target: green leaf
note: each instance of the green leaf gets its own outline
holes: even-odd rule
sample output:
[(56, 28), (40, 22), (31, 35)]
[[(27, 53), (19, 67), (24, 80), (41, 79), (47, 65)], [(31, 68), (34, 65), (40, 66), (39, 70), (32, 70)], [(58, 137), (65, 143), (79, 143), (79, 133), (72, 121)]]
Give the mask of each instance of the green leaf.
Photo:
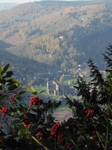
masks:
[(20, 113), (19, 109), (17, 109), (17, 113), (19, 116)]
[(6, 93), (5, 93), (1, 95), (0, 94), (0, 99), (2, 99), (6, 97)]
[(9, 101), (10, 107), (14, 109), (13, 104), (12, 106), (12, 102)]
[(26, 91), (27, 90), (22, 90), (17, 94), (20, 95), (21, 95), (25, 93)]
[(11, 112), (11, 116), (14, 116), (14, 112)]
[(9, 85), (8, 88), (8, 90), (14, 90), (19, 87), (18, 83), (14, 83), (13, 85)]
[(16, 79), (12, 79), (13, 84), (14, 83), (18, 83), (18, 80)]
[(14, 125), (20, 123), (20, 120), (18, 119), (13, 121), (12, 120), (12, 125)]
[(2, 90), (2, 86), (0, 86), (0, 90)]
[(18, 134), (18, 136), (20, 136), (22, 132), (22, 129), (19, 129)]
[(28, 86), (28, 87), (32, 92), (32, 93), (36, 95), (37, 93), (37, 92), (32, 86)]
[(0, 73), (0, 83), (3, 79), (2, 77)]
[(11, 135), (5, 135), (4, 138), (7, 139), (13, 136)]
[(40, 94), (45, 92), (47, 91), (43, 90), (40, 92)]
[(43, 125), (39, 125), (38, 124), (37, 129), (42, 129), (44, 126)]
[(0, 74), (1, 76), (2, 69), (0, 66)]
[(3, 69), (1, 73), (2, 76), (8, 69), (9, 68), (9, 64), (7, 64)]
[(6, 74), (5, 79), (6, 77), (10, 77), (14, 74), (13, 73), (12, 71), (8, 71)]
[(18, 80), (14, 78), (13, 79), (9, 79), (7, 80), (8, 84), (9, 86), (9, 84), (18, 83)]

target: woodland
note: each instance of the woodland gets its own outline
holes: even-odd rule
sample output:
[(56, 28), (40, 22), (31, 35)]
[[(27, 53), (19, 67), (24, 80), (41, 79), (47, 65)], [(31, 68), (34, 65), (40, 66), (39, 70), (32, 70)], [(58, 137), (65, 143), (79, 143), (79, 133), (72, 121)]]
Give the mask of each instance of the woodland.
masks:
[[(1, 56), (0, 54), (1, 63), (4, 64), (9, 63), (17, 70), (12, 64), (20, 65), (26, 70), (32, 70), (32, 72), (38, 72), (41, 67), (42, 72), (43, 72), (49, 69), (53, 69), (57, 70), (65, 68), (67, 69), (74, 68), (79, 64), (82, 64), (84, 68), (87, 67), (86, 62), (91, 57), (98, 66), (103, 67), (103, 59), (100, 54), (104, 52), (106, 47), (111, 43), (112, 36), (111, 32), (112, 28), (112, 1), (102, 1), (74, 2), (65, 2), (61, 1), (57, 2), (49, 2), (45, 1), (29, 3), (18, 5), (10, 9), (0, 11), (0, 44)], [(30, 62), (33, 62), (33, 67), (30, 67)], [(8, 56), (8, 63), (6, 57)], [(29, 67), (31, 69), (26, 69)], [(1, 52), (4, 51), (4, 54)], [(3, 55), (7, 53), (7, 55)]]

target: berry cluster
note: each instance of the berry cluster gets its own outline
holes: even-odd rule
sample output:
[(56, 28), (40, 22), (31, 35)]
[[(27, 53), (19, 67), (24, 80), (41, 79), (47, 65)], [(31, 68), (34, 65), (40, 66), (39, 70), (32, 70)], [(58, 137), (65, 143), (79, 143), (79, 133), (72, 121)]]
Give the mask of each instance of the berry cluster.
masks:
[(17, 97), (17, 93), (15, 93), (14, 92), (13, 97)]
[(56, 137), (56, 134), (58, 139), (59, 144), (62, 144), (63, 143), (65, 139), (63, 135), (60, 131), (61, 126), (60, 123), (56, 123), (52, 128), (51, 135)]
[(58, 132), (58, 141), (61, 145), (63, 143), (64, 139), (64, 137), (62, 133)]
[(37, 96), (36, 97), (32, 97), (30, 100), (30, 104), (35, 106), (36, 108), (40, 108), (38, 107), (42, 104), (42, 100)]
[(29, 128), (31, 128), (31, 124), (25, 124), (25, 128), (31, 129)]
[(60, 123), (56, 123), (52, 128), (51, 134), (52, 136), (56, 136), (56, 134), (58, 131), (60, 127)]
[(15, 92), (12, 97), (11, 95), (10, 97), (10, 101), (13, 102), (13, 101), (16, 102), (15, 97), (17, 97), (17, 94)]
[(66, 142), (66, 146), (68, 150), (71, 146), (72, 145), (68, 142)]
[(2, 114), (2, 116), (5, 116), (6, 112), (7, 112), (8, 108), (3, 107), (0, 111)]
[(26, 128), (30, 129), (31, 127), (30, 121), (29, 120), (27, 116), (26, 115), (22, 121), (26, 124), (24, 125), (25, 127)]
[(92, 109), (88, 109), (86, 112), (87, 114), (87, 118), (92, 116), (93, 114), (93, 110)]
[(42, 134), (39, 130), (38, 135), (41, 142), (42, 140)]

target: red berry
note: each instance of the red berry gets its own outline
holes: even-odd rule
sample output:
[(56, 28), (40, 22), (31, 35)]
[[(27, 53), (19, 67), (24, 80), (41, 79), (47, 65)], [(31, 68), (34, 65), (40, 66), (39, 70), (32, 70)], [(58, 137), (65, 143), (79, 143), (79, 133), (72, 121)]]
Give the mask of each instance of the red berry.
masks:
[(0, 144), (1, 143), (4, 141), (0, 140)]
[(95, 140), (96, 138), (96, 136), (94, 134), (92, 137), (92, 140)]
[(39, 106), (42, 102), (42, 100), (39, 100), (41, 99), (37, 96), (35, 97), (31, 97), (30, 102), (31, 105), (35, 105), (36, 108), (39, 108)]
[(58, 135), (58, 141), (61, 145), (62, 142), (63, 144), (64, 138), (63, 134), (59, 132)]
[(12, 96), (11, 95), (10, 97), (11, 103), (13, 100)]
[(110, 115), (110, 113), (108, 111), (107, 114), (108, 118)]
[(87, 114), (87, 118), (93, 115), (93, 110), (92, 109), (88, 109), (86, 112)]
[(42, 139), (42, 137), (40, 137), (40, 142)]
[(51, 134), (52, 136), (56, 136), (56, 134), (58, 130), (60, 127), (60, 123), (56, 123), (52, 128)]
[(0, 111), (1, 113), (2, 111), (2, 116), (5, 116), (6, 112), (7, 112), (8, 108), (3, 107)]
[(27, 127), (26, 123), (25, 125), (24, 125), (26, 129)]
[(28, 127), (29, 130), (31, 128), (31, 124), (29, 124)]
[(42, 133), (40, 131), (36, 134), (40, 135)]
[(72, 145), (68, 142), (66, 142), (66, 146), (68, 150), (71, 146)]
[(15, 93), (14, 92), (13, 97), (17, 97), (17, 94)]

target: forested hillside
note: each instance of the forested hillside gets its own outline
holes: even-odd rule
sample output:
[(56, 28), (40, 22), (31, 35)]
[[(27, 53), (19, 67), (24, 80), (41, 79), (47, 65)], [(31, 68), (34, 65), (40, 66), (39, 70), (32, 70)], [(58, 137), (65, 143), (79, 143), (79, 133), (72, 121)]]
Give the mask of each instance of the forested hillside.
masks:
[[(3, 65), (8, 64), (10, 63), (10, 67), (14, 72), (14, 76), (17, 76), (19, 80), (24, 79), (27, 81), (24, 81), (28, 83), (30, 81), (28, 81), (29, 79), (32, 80), (33, 76), (34, 73), (37, 72), (46, 72), (49, 68), (49, 66), (45, 64), (37, 62), (38, 61), (32, 60), (31, 59), (21, 56), (17, 56), (9, 51), (5, 50), (11, 47), (13, 46), (10, 44), (8, 44), (2, 41), (0, 41), (0, 62), (1, 66), (5, 66)], [(32, 82), (31, 80), (30, 82)]]
[(11, 9), (0, 12), (0, 40), (1, 40), (11, 45), (5, 50), (19, 57), (27, 58), (27, 60), (33, 60), (37, 62), (44, 63), (48, 64), (48, 65), (60, 68), (71, 68), (77, 66), (78, 63), (85, 65), (85, 62), (90, 58), (94, 59), (94, 61), (100, 65), (102, 65), (102, 60), (99, 56), (112, 41), (112, 2), (102, 1), (96, 2), (98, 1), (80, 2), (50, 2), (40, 1), (42, 2), (37, 2), (22, 4), (15, 7)]

